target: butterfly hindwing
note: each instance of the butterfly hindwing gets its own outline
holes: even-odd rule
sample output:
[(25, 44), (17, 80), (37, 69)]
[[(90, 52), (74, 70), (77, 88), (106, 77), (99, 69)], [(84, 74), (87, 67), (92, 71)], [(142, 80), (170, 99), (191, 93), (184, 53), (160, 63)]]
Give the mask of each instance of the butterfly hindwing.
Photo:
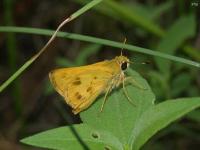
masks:
[[(76, 77), (81, 80), (76, 80), (69, 84), (69, 88), (67, 91), (65, 98), (66, 98), (66, 102), (73, 108), (73, 112), (76, 113), (77, 113), (88, 107), (100, 94), (104, 92), (104, 90), (107, 85), (108, 80), (105, 82), (102, 78), (101, 80), (99, 75), (95, 76), (92, 74), (83, 74)], [(80, 81), (82, 82), (77, 82)]]

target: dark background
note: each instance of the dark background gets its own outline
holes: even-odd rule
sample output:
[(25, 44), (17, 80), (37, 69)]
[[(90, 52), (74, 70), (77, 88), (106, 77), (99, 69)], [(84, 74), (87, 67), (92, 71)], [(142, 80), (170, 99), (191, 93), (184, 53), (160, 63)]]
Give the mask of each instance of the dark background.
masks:
[[(72, 115), (71, 110), (62, 100), (62, 98), (53, 90), (48, 78), (48, 72), (57, 67), (67, 67), (88, 64), (112, 58), (120, 54), (120, 49), (83, 42), (61, 38), (57, 38), (51, 45), (45, 53), (38, 59), (14, 82), (5, 90), (0, 95), (0, 150), (23, 149), (37, 149), (20, 144), (19, 140), (38, 132), (72, 123), (80, 123), (79, 117)], [(63, 31), (93, 36), (121, 42), (127, 37), (127, 43), (154, 50), (156, 46), (162, 38), (148, 31), (146, 28), (131, 22), (125, 17), (118, 18), (111, 13), (101, 10), (105, 7), (101, 4), (98, 9), (93, 9), (67, 24), (62, 30)], [(15, 0), (1, 0), (0, 5), (0, 26), (10, 26), (8, 25), (50, 29), (55, 30), (62, 21), (71, 14), (83, 6), (79, 0)], [(154, 73), (160, 73), (153, 56), (124, 51), (125, 55), (139, 63), (146, 61), (151, 61), (150, 65), (136, 65), (130, 67), (139, 72), (150, 84), (157, 97), (157, 103), (167, 99), (182, 97), (191, 97), (200, 95), (200, 76), (197, 68), (186, 65), (173, 62), (170, 68), (170, 78), (167, 82), (163, 79), (152, 75)], [(184, 15), (191, 14), (195, 15), (195, 21), (196, 27), (194, 36), (185, 40), (174, 55), (183, 57), (200, 62), (200, 35), (199, 31), (200, 5), (199, 1), (189, 1), (185, 2), (181, 0), (174, 1), (166, 0), (118, 0), (117, 2), (127, 6), (141, 8), (150, 14), (159, 6), (163, 4), (169, 5), (167, 9), (162, 11), (154, 21), (157, 25), (166, 30), (170, 28), (174, 22)], [(45, 45), (50, 37), (20, 33), (16, 34), (12, 33), (0, 33), (0, 84), (7, 79), (23, 64)], [(157, 134), (145, 145), (143, 149), (165, 150), (172, 149), (183, 150), (198, 149), (200, 146), (200, 111), (196, 110), (179, 120)], [(183, 50), (181, 46), (188, 43), (195, 51), (195, 55)], [(84, 55), (85, 51), (90, 51), (88, 54)], [(161, 82), (167, 83), (164, 87)], [(83, 56), (78, 59), (80, 55)]]

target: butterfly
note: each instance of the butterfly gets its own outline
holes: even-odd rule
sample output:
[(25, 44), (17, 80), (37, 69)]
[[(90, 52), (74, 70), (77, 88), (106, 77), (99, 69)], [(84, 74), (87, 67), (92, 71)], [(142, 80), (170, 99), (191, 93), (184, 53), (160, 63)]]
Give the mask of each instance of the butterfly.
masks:
[(77, 114), (86, 109), (96, 100), (99, 95), (105, 94), (103, 102), (100, 111), (102, 111), (107, 97), (110, 92), (115, 88), (119, 87), (122, 83), (124, 92), (129, 101), (133, 104), (125, 88), (125, 81), (129, 80), (135, 85), (140, 88), (143, 88), (131, 77), (125, 77), (125, 70), (128, 68), (131, 61), (126, 57), (122, 55), (118, 56), (111, 60), (107, 60), (89, 65), (77, 67), (65, 68), (58, 69), (54, 70), (49, 73), (49, 77), (52, 84), (56, 91), (62, 96), (63, 96), (67, 104), (72, 107), (74, 114)]

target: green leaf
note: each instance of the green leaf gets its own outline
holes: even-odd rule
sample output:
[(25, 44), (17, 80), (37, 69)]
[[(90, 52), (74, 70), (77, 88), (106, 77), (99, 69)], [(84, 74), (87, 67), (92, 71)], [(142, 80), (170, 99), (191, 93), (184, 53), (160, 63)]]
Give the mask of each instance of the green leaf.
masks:
[(96, 149), (98, 150), (102, 149), (109, 148), (113, 150), (122, 150), (122, 146), (120, 142), (113, 136), (110, 133), (102, 131), (99, 131), (91, 128), (86, 125), (81, 124), (79, 125), (62, 127), (46, 131), (21, 140), (22, 143), (34, 146), (51, 149), (66, 150), (92, 150)]
[(129, 70), (128, 74), (134, 78), (140, 85), (146, 88), (146, 90), (137, 88), (131, 85), (126, 86), (129, 95), (136, 105), (135, 107), (130, 104), (124, 94), (121, 88), (114, 91), (107, 97), (107, 101), (104, 107), (103, 112), (100, 113), (100, 108), (102, 104), (103, 96), (102, 96), (88, 109), (80, 114), (82, 119), (83, 123), (93, 127), (93, 128), (103, 130), (112, 133), (122, 143), (124, 147), (128, 147), (128, 149), (139, 150), (141, 146), (157, 132), (168, 125), (173, 121), (181, 117), (190, 111), (200, 106), (200, 98), (188, 98), (177, 100), (169, 100), (154, 106), (154, 101), (155, 97), (145, 80), (140, 77), (136, 72)]
[(99, 129), (104, 130), (110, 132), (119, 139), (124, 146), (127, 145), (127, 144), (130, 134), (134, 128), (135, 125), (137, 121), (145, 110), (153, 106), (153, 105), (155, 98), (149, 86), (146, 81), (139, 76), (139, 74), (129, 69), (128, 74), (131, 76), (142, 86), (147, 89), (140, 89), (131, 85), (127, 85), (126, 87), (128, 92), (128, 94), (136, 106), (131, 105), (131, 104), (127, 99), (127, 98), (124, 94), (122, 89), (117, 89), (111, 92), (111, 93), (107, 98), (107, 100), (104, 106), (103, 112), (100, 113), (100, 109), (104, 95), (101, 96), (90, 108), (85, 111), (81, 113), (81, 118), (83, 122), (84, 123), (89, 125), (95, 128), (95, 129)]
[(149, 74), (150, 80), (151, 78), (150, 82), (152, 87), (152, 91), (153, 90), (155, 94), (157, 99), (159, 99), (159, 100), (164, 98), (169, 97), (170, 93), (171, 94), (169, 90), (168, 82), (167, 82), (163, 79), (163, 75), (161, 73), (154, 71), (150, 71)]
[[(173, 55), (185, 40), (195, 35), (195, 18), (193, 14), (191, 14), (187, 16), (183, 16), (174, 23), (166, 33), (166, 35), (161, 41), (157, 47), (157, 49), (158, 51)], [(171, 65), (170, 61), (161, 59), (160, 58), (156, 58), (156, 63), (160, 71), (165, 74), (168, 75), (168, 74), (170, 70), (170, 65)]]
[(133, 149), (136, 150), (140, 149), (143, 144), (158, 131), (165, 127), (172, 122), (181, 117), (187, 113), (195, 109), (196, 108), (200, 107), (200, 97), (195, 97), (197, 98), (183, 98), (172, 100), (168, 100), (152, 107), (143, 114), (140, 117), (136, 124), (131, 136), (132, 146)]

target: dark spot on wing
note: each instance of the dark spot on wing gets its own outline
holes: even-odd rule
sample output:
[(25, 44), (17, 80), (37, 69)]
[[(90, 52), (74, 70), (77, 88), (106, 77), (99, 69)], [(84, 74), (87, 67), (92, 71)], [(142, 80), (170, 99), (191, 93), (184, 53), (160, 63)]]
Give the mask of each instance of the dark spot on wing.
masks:
[(80, 77), (76, 77), (76, 80), (80, 80)]
[(80, 85), (81, 83), (81, 81), (79, 80), (75, 81), (72, 83), (75, 85)]
[(75, 81), (72, 83), (75, 85), (80, 85), (81, 83), (80, 77), (76, 77)]
[(89, 92), (92, 90), (92, 87), (88, 87), (86, 91)]
[(78, 95), (77, 98), (78, 99), (80, 100), (82, 97), (81, 95)]
[(78, 92), (76, 92), (75, 95), (76, 98), (80, 100), (82, 97), (80, 93)]
[(77, 92), (76, 91), (75, 96), (78, 96), (79, 94), (79, 92)]
[(97, 78), (95, 75), (94, 79), (96, 80)]

